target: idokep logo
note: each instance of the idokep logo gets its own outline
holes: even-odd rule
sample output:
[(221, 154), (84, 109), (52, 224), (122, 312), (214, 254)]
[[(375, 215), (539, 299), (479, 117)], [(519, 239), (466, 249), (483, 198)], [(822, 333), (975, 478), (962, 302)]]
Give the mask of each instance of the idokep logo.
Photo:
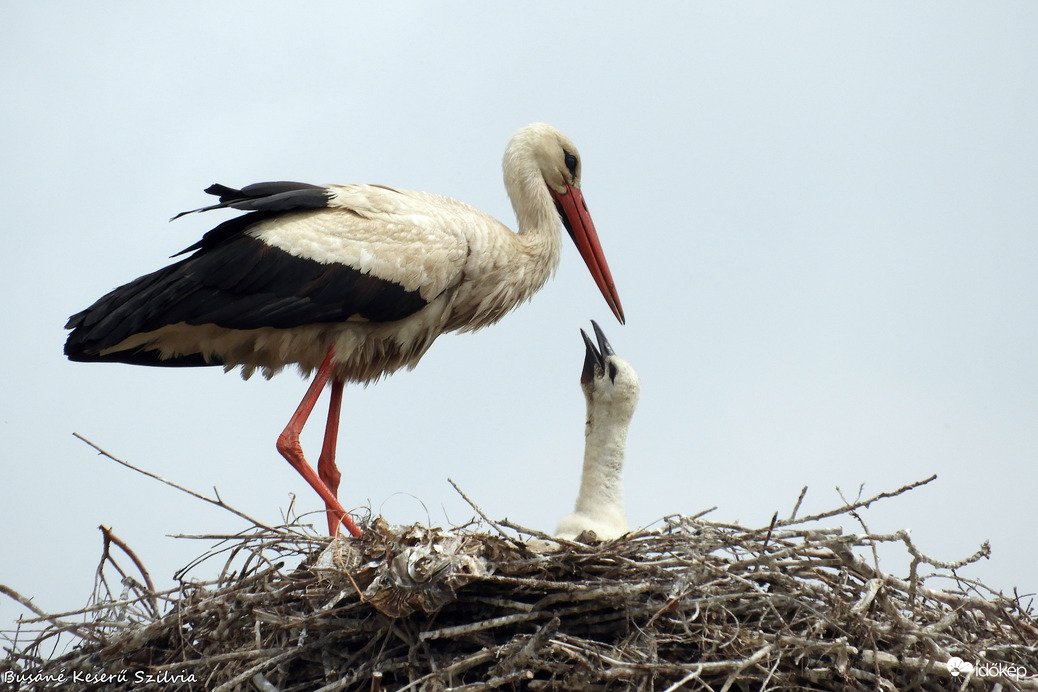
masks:
[(1028, 677), (1028, 671), (1022, 666), (1010, 663), (992, 662), (985, 662), (974, 664), (957, 657), (951, 657), (946, 663), (947, 668), (952, 677), (966, 677), (972, 675), (978, 678), (1007, 678), (1018, 680)]

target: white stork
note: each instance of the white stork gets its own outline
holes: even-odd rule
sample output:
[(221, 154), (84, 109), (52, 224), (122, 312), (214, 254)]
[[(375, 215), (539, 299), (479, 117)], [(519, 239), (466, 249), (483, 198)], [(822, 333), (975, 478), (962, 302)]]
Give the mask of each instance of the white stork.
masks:
[(624, 507), (622, 474), (628, 430), (639, 396), (641, 382), (632, 366), (616, 355), (598, 324), (592, 321), (598, 344), (598, 349), (585, 332), (581, 330), (586, 348), (586, 355), (581, 377), (581, 387), (585, 396), (587, 408), (585, 451), (580, 488), (574, 511), (560, 521), (556, 530), (556, 536), (572, 540), (587, 530), (593, 531), (598, 539), (608, 540), (618, 537), (629, 531)]
[[(354, 536), (361, 533), (336, 497), (340, 475), (334, 461), (343, 383), (369, 383), (404, 367), (413, 368), (440, 333), (472, 331), (494, 323), (541, 288), (558, 266), (561, 248), (560, 217), (617, 320), (625, 322), (621, 304), (580, 188), (581, 164), (576, 147), (560, 131), (541, 123), (520, 129), (510, 140), (503, 159), (504, 182), (518, 220), (518, 233), (469, 205), (447, 197), (375, 185), (314, 185), (291, 182), (258, 183), (236, 190), (216, 183), (205, 191), (219, 197), (219, 203), (196, 211), (229, 208), (250, 212), (221, 223), (180, 254), (193, 253), (185, 259), (119, 287), (68, 319), (65, 353), (72, 361), (113, 362), (158, 366), (223, 366), (226, 371), (240, 366), (243, 378), (258, 370), (268, 377), (294, 363), (306, 376), (316, 370), (312, 383), (278, 440), (277, 449), (326, 502), (330, 532), (336, 535), (340, 520)], [(317, 474), (304, 458), (298, 436), (327, 382), (332, 384), (328, 417)]]

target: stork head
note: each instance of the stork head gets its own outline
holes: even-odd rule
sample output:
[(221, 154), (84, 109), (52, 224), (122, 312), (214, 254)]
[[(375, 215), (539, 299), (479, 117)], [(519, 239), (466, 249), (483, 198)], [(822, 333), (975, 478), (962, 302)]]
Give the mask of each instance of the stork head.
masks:
[[(611, 310), (621, 324), (625, 323), (624, 314), (612, 276), (580, 187), (581, 171), (581, 159), (575, 145), (563, 134), (552, 126), (541, 123), (534, 123), (519, 130), (512, 138), (506, 150), (504, 161), (506, 187), (510, 190), (524, 190), (527, 182), (520, 179), (525, 175), (537, 178), (531, 185), (543, 185), (541, 192), (546, 188), (564, 226), (577, 248)], [(527, 211), (524, 196), (510, 193), (522, 230), (524, 215)]]
[(598, 324), (592, 320), (592, 324), (597, 340), (597, 346), (582, 328), (581, 333), (587, 349), (581, 377), (581, 386), (587, 401), (589, 418), (602, 416), (627, 423), (633, 415), (640, 394), (640, 381), (634, 369), (628, 362), (616, 355)]

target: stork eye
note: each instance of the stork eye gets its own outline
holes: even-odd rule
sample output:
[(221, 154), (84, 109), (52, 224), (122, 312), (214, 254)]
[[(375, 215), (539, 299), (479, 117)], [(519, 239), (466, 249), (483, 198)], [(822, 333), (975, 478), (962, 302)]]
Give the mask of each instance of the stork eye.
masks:
[(565, 155), (564, 160), (567, 168), (571, 174), (574, 178), (577, 174), (578, 160), (576, 156), (569, 152), (564, 151)]
[(608, 370), (610, 379), (615, 385), (615, 379), (617, 375), (618, 371), (617, 366), (612, 362), (608, 362)]

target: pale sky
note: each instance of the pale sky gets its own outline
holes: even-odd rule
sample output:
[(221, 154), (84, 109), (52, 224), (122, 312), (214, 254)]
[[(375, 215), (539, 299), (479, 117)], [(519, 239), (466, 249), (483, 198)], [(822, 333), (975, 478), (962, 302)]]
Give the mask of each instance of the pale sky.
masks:
[[(635, 527), (717, 506), (706, 518), (756, 527), (790, 511), (803, 485), (810, 487), (801, 513), (829, 510), (859, 492), (867, 496), (938, 474), (936, 482), (861, 513), (873, 533), (910, 529), (917, 547), (939, 560), (961, 560), (990, 538), (993, 557), (961, 572), (997, 588), (1035, 593), (1038, 440), (1038, 5), (1022, 2), (440, 4), (250, 3), (4, 3), (0, 9), (3, 250), (0, 271), (5, 310), (0, 408), (6, 500), (0, 504), (0, 581), (54, 612), (86, 604), (106, 525), (137, 551), (160, 587), (209, 544), (166, 535), (242, 531), (244, 521), (109, 462), (71, 435), (76, 431), (113, 454), (199, 492), (212, 493), (266, 523), (277, 523), (295, 493), (297, 510), (319, 510), (323, 504), (276, 452), (274, 442), (307, 387), (295, 372), (247, 381), (217, 369), (167, 369), (66, 362), (64, 320), (116, 286), (158, 268), (228, 214), (168, 218), (210, 202), (202, 188), (274, 180), (381, 183), (455, 196), (515, 226), (499, 170), (505, 143), (518, 127), (538, 120), (556, 125), (581, 148), (584, 190), (629, 321), (617, 325), (575, 250), (567, 245), (557, 277), (529, 303), (482, 333), (441, 337), (415, 371), (345, 393), (339, 453), (344, 506), (369, 506), (392, 522), (464, 523), (474, 514), (446, 481), (449, 476), (489, 515), (550, 532), (575, 500), (583, 448), (584, 404), (578, 382), (585, 351), (578, 330), (595, 318), (642, 379), (641, 401), (630, 431), (626, 472), (628, 516)], [(303, 445), (316, 460), (323, 423), (321, 403)], [(0, 599), (0, 630), (23, 611)], [(905, 563), (895, 554), (880, 569), (906, 575)]]

